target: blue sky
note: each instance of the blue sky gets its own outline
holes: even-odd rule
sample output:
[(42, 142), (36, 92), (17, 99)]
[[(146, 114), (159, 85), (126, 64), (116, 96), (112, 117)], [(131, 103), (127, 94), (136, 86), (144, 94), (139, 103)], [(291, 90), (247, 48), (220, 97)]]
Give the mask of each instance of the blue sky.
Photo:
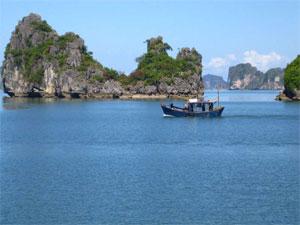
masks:
[(300, 1), (295, 0), (269, 1), (244, 1), (240, 0), (204, 1), (173, 1), (169, 0), (163, 1), (140, 1), (130, 0), (118, 1), (114, 0), (110, 1), (84, 0), (80, 1), (64, 0), (0, 0), (0, 58), (2, 62), (4, 49), (15, 26), (21, 18), (32, 12), (39, 14), (60, 34), (70, 31), (77, 33), (84, 39), (88, 49), (94, 53), (94, 57), (104, 65), (128, 73), (135, 69), (136, 65), (135, 58), (143, 54), (146, 50), (145, 40), (151, 37), (161, 35), (173, 48), (171, 55), (176, 56), (179, 47), (195, 47), (203, 56), (204, 69), (203, 74), (210, 73), (222, 75), (226, 80), (229, 66), (244, 62), (249, 62), (264, 71), (272, 67), (283, 67), (300, 53)]

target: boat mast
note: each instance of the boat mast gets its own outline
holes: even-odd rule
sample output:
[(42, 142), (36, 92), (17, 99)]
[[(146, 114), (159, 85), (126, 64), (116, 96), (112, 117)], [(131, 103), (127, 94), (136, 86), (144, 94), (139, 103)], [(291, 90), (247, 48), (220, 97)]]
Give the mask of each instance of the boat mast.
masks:
[(218, 102), (218, 108), (219, 106), (219, 94), (220, 82), (217, 87), (218, 100), (217, 98)]

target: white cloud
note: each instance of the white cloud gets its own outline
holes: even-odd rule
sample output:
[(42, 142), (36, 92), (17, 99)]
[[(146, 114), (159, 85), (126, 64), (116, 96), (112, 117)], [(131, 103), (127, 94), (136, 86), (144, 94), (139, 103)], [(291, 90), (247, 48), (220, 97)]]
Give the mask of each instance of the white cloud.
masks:
[(236, 63), (237, 57), (234, 55), (236, 54), (229, 54), (224, 57), (217, 57), (211, 58), (211, 59), (204, 67), (206, 73), (210, 73), (218, 75), (221, 75), (225, 77), (227, 74), (228, 67), (232, 65), (235, 61)]
[(236, 54), (228, 54), (227, 57), (230, 61), (235, 61), (237, 59), (235, 55)]
[(250, 63), (251, 65), (256, 67), (264, 72), (272, 67), (277, 66), (280, 64), (283, 58), (282, 56), (275, 52), (272, 52), (268, 54), (260, 54), (254, 50), (248, 50), (250, 51), (245, 51), (243, 55), (244, 55), (243, 60), (246, 63)]
[(208, 68), (216, 69), (224, 67), (228, 65), (233, 61), (236, 61), (236, 56), (233, 54), (228, 54), (228, 55), (222, 58), (223, 57), (216, 57), (212, 58), (208, 64), (207, 65)]
[(207, 74), (208, 73), (222, 76), (226, 79), (227, 78), (228, 70), (230, 66), (234, 66), (240, 63), (249, 63), (253, 66), (257, 67), (258, 70), (265, 72), (270, 68), (279, 67), (284, 67), (289, 60), (285, 57), (275, 52), (271, 52), (267, 54), (261, 54), (254, 50), (248, 50), (243, 53), (238, 55), (234, 54), (228, 54), (223, 57), (214, 57), (209, 60), (208, 63), (204, 63), (204, 67), (203, 74)]
[(226, 65), (226, 60), (224, 58), (218, 57), (214, 57), (216, 58), (212, 58), (208, 64), (207, 66), (211, 68), (220, 68)]

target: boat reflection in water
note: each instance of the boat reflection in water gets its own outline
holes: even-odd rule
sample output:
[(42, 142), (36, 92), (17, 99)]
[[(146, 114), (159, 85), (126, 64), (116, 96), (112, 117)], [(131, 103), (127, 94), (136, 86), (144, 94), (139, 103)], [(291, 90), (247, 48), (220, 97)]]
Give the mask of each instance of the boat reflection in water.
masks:
[[(217, 100), (210, 100), (198, 99), (194, 98), (196, 99), (189, 99), (186, 103), (183, 108), (175, 106), (172, 103), (168, 105), (164, 104), (161, 104), (161, 107), (165, 116), (184, 117), (220, 117), (224, 109), (224, 107), (219, 105), (219, 101)], [(217, 106), (214, 105), (218, 102)]]

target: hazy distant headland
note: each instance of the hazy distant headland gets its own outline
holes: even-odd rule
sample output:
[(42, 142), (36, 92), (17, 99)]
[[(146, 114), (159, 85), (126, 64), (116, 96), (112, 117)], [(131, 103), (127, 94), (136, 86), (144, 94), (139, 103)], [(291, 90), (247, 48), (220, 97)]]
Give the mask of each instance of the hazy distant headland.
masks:
[(229, 89), (237, 89), (260, 90), (279, 90), (283, 89), (284, 85), (284, 70), (280, 68), (276, 68), (270, 69), (264, 73), (260, 71), (249, 63), (242, 63), (235, 66), (229, 67), (228, 77), (228, 81)]
[(12, 34), (10, 41), (7, 45), (4, 56), (5, 57), (1, 72), (3, 80), (4, 92), (13, 97), (55, 97), (78, 98), (154, 98), (177, 97), (186, 97), (202, 95), (204, 89), (201, 76), (202, 70), (202, 56), (193, 48), (181, 48), (175, 58), (169, 57), (167, 51), (172, 49), (170, 45), (163, 41), (163, 38), (160, 36), (146, 40), (147, 44), (147, 52), (141, 56), (137, 58), (138, 66), (131, 74), (127, 75), (118, 72), (111, 68), (107, 68), (93, 58), (93, 53), (87, 50), (83, 40), (78, 35), (71, 32), (60, 35), (45, 21), (41, 19), (39, 15), (31, 13), (20, 21)]
[(209, 74), (205, 74), (207, 75), (203, 75), (203, 80), (205, 89), (211, 90), (218, 89), (228, 89), (228, 84), (223, 78), (223, 77), (217, 75)]
[(230, 67), (228, 73), (228, 78), (227, 82), (220, 76), (209, 74), (203, 76), (203, 80), (205, 89), (217, 89), (242, 90), (281, 90), (280, 94), (276, 98), (277, 100), (292, 101), (292, 100), (299, 101), (300, 99), (300, 56), (298, 55), (285, 69), (279, 68), (274, 68), (270, 69), (264, 73), (260, 71), (249, 63), (242, 63), (235, 66)]
[(243, 63), (229, 68), (228, 76), (228, 80), (226, 81), (220, 76), (209, 74), (203, 76), (203, 78), (205, 89), (214, 89), (221, 88), (219, 89), (240, 90), (282, 90), (284, 86), (283, 75), (284, 77), (284, 70), (280, 68), (276, 68), (270, 69), (265, 73), (260, 71), (255, 67), (248, 63)]

